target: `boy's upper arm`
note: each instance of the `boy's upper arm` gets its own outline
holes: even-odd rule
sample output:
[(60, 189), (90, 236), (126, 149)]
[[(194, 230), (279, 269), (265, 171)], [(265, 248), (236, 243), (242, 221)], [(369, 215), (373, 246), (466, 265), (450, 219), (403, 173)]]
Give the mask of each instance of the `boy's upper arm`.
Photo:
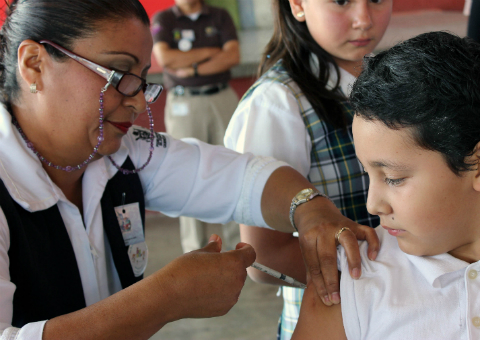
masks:
[(345, 340), (347, 339), (344, 328), (341, 308), (341, 304), (330, 306), (331, 307), (325, 305), (317, 294), (314, 285), (309, 281), (303, 297), (299, 319), (293, 335), (292, 340), (302, 340), (306, 339), (313, 340)]

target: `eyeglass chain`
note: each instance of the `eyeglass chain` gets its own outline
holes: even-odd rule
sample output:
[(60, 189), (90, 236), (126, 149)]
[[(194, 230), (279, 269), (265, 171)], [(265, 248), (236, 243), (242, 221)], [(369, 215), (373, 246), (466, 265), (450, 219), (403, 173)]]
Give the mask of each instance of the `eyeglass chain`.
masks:
[[(104, 140), (104, 108), (103, 104), (104, 94), (110, 84), (108, 82), (105, 87), (101, 90), (99, 102), (100, 104), (99, 131), (98, 142), (94, 148), (93, 151), (85, 161), (75, 166), (68, 166), (64, 167), (54, 164), (43, 157), (35, 148), (32, 142), (28, 140), (27, 136), (26, 136), (15, 117), (12, 120), (12, 122), (18, 130), (29, 149), (45, 164), (50, 167), (68, 172), (79, 170), (86, 166), (94, 157), (97, 153), (99, 147)], [(114, 166), (125, 175), (138, 173), (144, 169), (149, 163), (152, 157), (154, 149), (154, 142), (155, 136), (153, 128), (154, 128), (154, 123), (150, 107), (147, 104), (147, 111), (149, 119), (150, 137), (150, 142), (149, 155), (147, 161), (139, 169), (130, 170), (121, 168), (110, 156), (107, 156)]]

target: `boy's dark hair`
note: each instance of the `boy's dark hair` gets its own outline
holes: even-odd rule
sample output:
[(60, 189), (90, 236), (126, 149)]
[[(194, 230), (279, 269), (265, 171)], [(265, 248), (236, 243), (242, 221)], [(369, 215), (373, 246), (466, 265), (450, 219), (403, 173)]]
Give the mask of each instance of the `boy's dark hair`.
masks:
[(473, 155), (476, 144), (480, 141), (480, 44), (468, 38), (462, 38), (446, 32), (431, 32), (416, 36), (372, 57), (365, 58), (363, 71), (355, 83), (350, 96), (350, 100), (357, 115), (365, 119), (382, 121), (388, 128), (395, 129), (407, 127), (412, 128), (415, 142), (422, 148), (440, 152), (453, 172), (458, 175), (463, 171), (471, 170), (477, 162), (466, 162), (466, 157)]
[[(139, 0), (27, 0), (5, 1), (6, 19), (1, 29), (0, 38), (0, 101), (7, 104), (16, 98), (19, 88), (17, 77), (17, 51), (21, 42), (27, 39), (38, 41), (43, 39), (52, 41), (68, 49), (72, 48), (75, 40), (93, 35), (99, 23), (108, 20), (119, 21), (129, 18), (137, 18), (146, 25), (149, 26), (149, 17)], [(58, 60), (67, 60), (66, 56), (49, 45), (45, 45), (46, 50)]]

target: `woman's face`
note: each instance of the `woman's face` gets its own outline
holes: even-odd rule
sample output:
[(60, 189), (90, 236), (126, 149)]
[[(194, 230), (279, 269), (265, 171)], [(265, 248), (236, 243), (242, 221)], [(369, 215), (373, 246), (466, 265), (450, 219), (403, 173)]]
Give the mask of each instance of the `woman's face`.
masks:
[(380, 41), (388, 25), (391, 16), (392, 6), (392, 0), (301, 0), (301, 5), (305, 14), (304, 18), (310, 33), (317, 43), (330, 54), (331, 54), (340, 67), (350, 71), (351, 67), (357, 65), (367, 53), (371, 53)]
[[(43, 135), (43, 148), (50, 152), (53, 147), (55, 151), (54, 156), (66, 165), (74, 165), (86, 159), (98, 142), (99, 130), (99, 100), (101, 89), (107, 84), (106, 80), (74, 60), (69, 58), (65, 61), (58, 62), (53, 59), (46, 66), (49, 70), (42, 75), (42, 91), (38, 93), (39, 107), (36, 117), (38, 124), (34, 133)], [(120, 22), (107, 21), (101, 24), (93, 36), (77, 40), (71, 50), (78, 55), (107, 68), (120, 71), (127, 71), (145, 79), (149, 67), (153, 42), (148, 26), (137, 19), (125, 19)], [(110, 86), (104, 94), (104, 140), (99, 149), (99, 155), (112, 154), (118, 150), (125, 131), (115, 126), (116, 123), (131, 124), (147, 108), (142, 90), (134, 97), (126, 97)]]

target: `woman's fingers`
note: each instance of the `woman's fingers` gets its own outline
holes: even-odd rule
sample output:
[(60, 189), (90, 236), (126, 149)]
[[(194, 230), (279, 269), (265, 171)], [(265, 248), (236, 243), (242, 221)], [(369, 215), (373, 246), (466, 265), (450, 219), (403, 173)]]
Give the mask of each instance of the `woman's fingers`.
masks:
[(344, 247), (346, 253), (349, 270), (349, 272), (352, 278), (356, 279), (360, 278), (361, 274), (361, 260), (357, 238), (356, 234), (349, 228), (341, 233), (338, 238), (338, 242)]
[(336, 258), (336, 249), (334, 241), (328, 243), (328, 238), (324, 233), (312, 228), (304, 235), (300, 236), (300, 243), (308, 275), (315, 286), (318, 295), (326, 305), (331, 305), (339, 302), (339, 289), (338, 274)]
[(349, 272), (353, 279), (359, 279), (361, 275), (361, 258), (359, 249), (358, 240), (367, 240), (369, 243), (369, 258), (374, 260), (378, 251), (380, 244), (375, 230), (359, 224), (345, 218), (341, 223), (318, 226), (310, 229), (300, 236), (300, 243), (308, 274), (319, 296), (326, 305), (336, 304), (340, 303), (340, 290), (337, 261), (337, 245), (342, 245), (345, 250), (349, 267)]

